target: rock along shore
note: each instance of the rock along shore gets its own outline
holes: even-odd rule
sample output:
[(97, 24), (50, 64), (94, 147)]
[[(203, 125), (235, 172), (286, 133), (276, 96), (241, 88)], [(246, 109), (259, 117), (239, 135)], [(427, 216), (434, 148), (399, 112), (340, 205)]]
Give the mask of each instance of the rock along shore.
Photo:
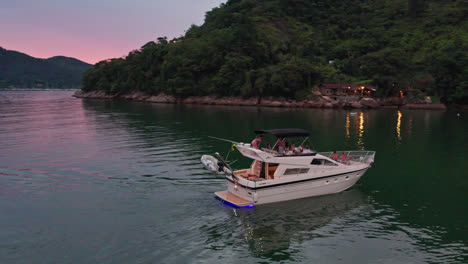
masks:
[(425, 102), (423, 103), (406, 103), (398, 102), (378, 101), (372, 98), (340, 98), (336, 100), (326, 96), (317, 96), (316, 98), (299, 101), (280, 97), (258, 97), (244, 98), (239, 96), (229, 97), (205, 96), (192, 96), (181, 99), (170, 95), (163, 94), (155, 95), (151, 95), (141, 92), (135, 92), (124, 94), (107, 94), (103, 91), (98, 91), (84, 92), (78, 89), (73, 96), (78, 98), (101, 99), (119, 99), (157, 103), (180, 104), (222, 105), (241, 106), (256, 106), (279, 107), (314, 108), (342, 108), (371, 109), (383, 107), (384, 108), (398, 108), (398, 107), (410, 109), (436, 109), (443, 110), (447, 107), (443, 104), (437, 104)]

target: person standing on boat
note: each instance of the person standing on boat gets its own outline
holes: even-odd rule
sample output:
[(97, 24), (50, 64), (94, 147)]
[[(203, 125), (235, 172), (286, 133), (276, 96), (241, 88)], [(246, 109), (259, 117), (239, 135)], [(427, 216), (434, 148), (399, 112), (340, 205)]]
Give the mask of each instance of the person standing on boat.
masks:
[(302, 153), (304, 151), (304, 147), (302, 143), (300, 146), (296, 148), (296, 150), (298, 153)]
[(349, 164), (349, 159), (350, 161), (351, 157), (346, 155), (346, 154), (343, 150), (343, 153), (340, 159), (341, 159), (341, 162), (345, 164)]
[(314, 152), (310, 149), (311, 148), (307, 146), (303, 151), (304, 154), (310, 154)]
[(281, 147), (283, 149), (283, 153), (286, 149), (286, 147), (285, 138), (279, 138), (274, 147), (273, 150), (278, 151), (279, 151)]
[(339, 159), (339, 154), (334, 151), (330, 158), (333, 160), (338, 161)]
[(262, 142), (264, 136), (259, 136), (258, 138), (254, 139), (251, 143), (252, 147), (258, 149), (259, 149)]

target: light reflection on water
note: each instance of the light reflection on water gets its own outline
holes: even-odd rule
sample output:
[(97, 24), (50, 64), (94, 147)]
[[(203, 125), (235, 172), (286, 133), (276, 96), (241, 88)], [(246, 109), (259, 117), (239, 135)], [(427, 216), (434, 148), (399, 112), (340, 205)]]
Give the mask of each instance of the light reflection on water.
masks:
[(364, 150), (365, 149), (363, 137), (364, 135), (364, 114), (365, 113), (361, 112), (359, 114), (359, 123), (358, 136), (358, 140), (357, 145), (360, 150)]
[[(0, 102), (0, 255), (4, 263), (120, 263), (255, 262), (340, 262), (355, 263), (462, 262), (467, 259), (467, 215), (466, 178), (461, 176), (468, 170), (466, 160), (466, 120), (442, 112), (391, 110), (349, 112), (340, 110), (158, 105), (109, 101), (84, 101), (70, 97), (70, 92), (15, 92), (3, 92)], [(261, 206), (249, 209), (233, 209), (214, 199), (213, 192), (225, 189), (225, 180), (221, 177), (207, 173), (198, 161), (201, 155), (230, 149), (230, 145), (208, 138), (214, 136), (247, 142), (252, 139), (254, 128), (301, 127), (311, 130), (311, 137), (320, 151), (362, 148), (377, 151), (376, 163), (352, 189), (339, 194)], [(451, 153), (454, 157), (441, 165), (439, 159), (414, 159), (427, 153)], [(250, 162), (232, 154), (238, 168), (248, 166)]]
[[(346, 119), (344, 120), (345, 128), (345, 141), (352, 142), (352, 144), (355, 149), (347, 149), (350, 150), (366, 150), (365, 141), (365, 132), (367, 124), (366, 119), (364, 112), (352, 112), (346, 112)], [(353, 120), (353, 122), (350, 121)]]
[(350, 113), (348, 112), (347, 111), (346, 116), (345, 128), (346, 134), (346, 139), (349, 139), (350, 137)]
[(402, 140), (401, 135), (401, 122), (402, 114), (399, 109), (397, 112), (396, 133), (397, 131), (397, 140), (400, 142)]

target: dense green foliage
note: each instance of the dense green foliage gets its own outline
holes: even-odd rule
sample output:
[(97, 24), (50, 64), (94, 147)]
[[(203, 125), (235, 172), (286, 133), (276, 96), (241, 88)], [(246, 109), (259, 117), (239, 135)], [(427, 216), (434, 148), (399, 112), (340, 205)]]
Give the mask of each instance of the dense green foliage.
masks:
[(16, 51), (6, 50), (0, 47), (0, 88), (12, 87), (21, 88), (32, 88), (36, 87), (53, 88), (76, 88), (81, 87), (82, 74), (93, 66), (73, 58), (58, 56), (47, 59), (38, 59)]
[(84, 74), (83, 90), (104, 90), (110, 93), (124, 93), (139, 90), (154, 94), (163, 92), (181, 97), (206, 94), (254, 96), (283, 96), (300, 99), (308, 95), (312, 86), (325, 82), (370, 83), (377, 85), (380, 96), (389, 96), (401, 89), (412, 87), (430, 95), (441, 97), (443, 101), (466, 101), (468, 94), (468, 6), (466, 1), (381, 0), (318, 1), (314, 0), (230, 0), (206, 14), (205, 23), (200, 26), (193, 25), (181, 39), (169, 41), (164, 38), (149, 42), (138, 50), (133, 51), (125, 58), (102, 61)]

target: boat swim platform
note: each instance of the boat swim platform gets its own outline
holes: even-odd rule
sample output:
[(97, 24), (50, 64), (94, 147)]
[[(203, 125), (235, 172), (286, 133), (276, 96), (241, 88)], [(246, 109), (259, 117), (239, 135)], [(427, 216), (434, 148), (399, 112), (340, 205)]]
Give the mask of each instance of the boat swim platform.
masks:
[(223, 191), (215, 192), (215, 195), (220, 199), (227, 203), (232, 205), (236, 207), (253, 207), (253, 203), (250, 201), (244, 199), (226, 190), (227, 191)]

